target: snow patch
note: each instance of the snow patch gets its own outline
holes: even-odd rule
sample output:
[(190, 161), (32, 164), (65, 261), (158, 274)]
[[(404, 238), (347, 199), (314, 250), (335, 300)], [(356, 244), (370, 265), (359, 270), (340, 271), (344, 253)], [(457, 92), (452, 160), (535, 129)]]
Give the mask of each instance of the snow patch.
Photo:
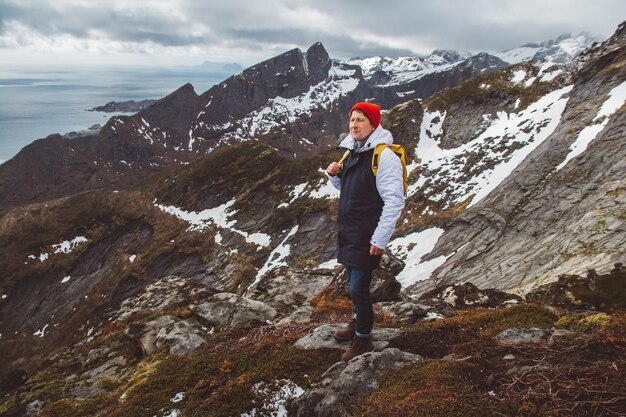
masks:
[(33, 335), (34, 336), (44, 337), (45, 335), (46, 330), (49, 326), (49, 324), (47, 324), (41, 329), (36, 331)]
[(511, 81), (514, 84), (518, 84), (522, 82), (526, 77), (527, 74), (525, 70), (518, 70), (514, 72), (512, 76)]
[(285, 405), (288, 401), (299, 397), (304, 394), (304, 390), (291, 380), (282, 379), (276, 380), (269, 384), (264, 382), (260, 382), (254, 385), (252, 389), (256, 396), (266, 399), (261, 408), (263, 414), (257, 415), (256, 407), (249, 412), (241, 414), (241, 417), (259, 417), (262, 415), (270, 415), (274, 417), (288, 417), (288, 412)]
[(388, 246), (391, 251), (399, 258), (405, 262), (405, 267), (396, 278), (404, 289), (419, 281), (429, 279), (433, 271), (444, 263), (447, 257), (443, 256), (430, 260), (422, 262), (422, 258), (427, 254), (431, 252), (439, 239), (443, 235), (444, 230), (440, 228), (433, 228), (411, 234), (407, 236), (392, 240)]
[(318, 171), (324, 175), (316, 185), (310, 186), (309, 183), (305, 183), (299, 184), (293, 187), (289, 194), (289, 201), (281, 203), (278, 208), (286, 208), (298, 198), (307, 197), (315, 199), (335, 199), (339, 198), (339, 191), (330, 182), (326, 176), (325, 170), (321, 169)]
[(229, 209), (237, 201), (233, 199), (228, 202), (217, 207), (197, 212), (192, 211), (188, 212), (177, 207), (160, 205), (155, 203), (155, 205), (163, 211), (173, 215), (189, 223), (188, 231), (204, 231), (212, 224), (224, 229), (227, 229), (243, 236), (247, 242), (255, 244), (262, 247), (268, 246), (271, 241), (271, 236), (263, 233), (249, 233), (233, 228), (237, 220), (229, 220), (229, 216), (236, 214), (236, 211), (229, 213)]
[(58, 244), (51, 245), (55, 249), (54, 254), (61, 253), (68, 254), (80, 244), (88, 241), (87, 237), (82, 236), (78, 236), (70, 241), (64, 241)]
[(329, 261), (323, 263), (318, 266), (319, 269), (333, 269), (339, 265), (338, 261), (335, 259), (333, 259)]
[(524, 87), (527, 88), (529, 87), (536, 81), (537, 77), (531, 77), (524, 83)]
[[(471, 206), (479, 202), (501, 183), (532, 151), (551, 135), (558, 124), (568, 99), (567, 95), (573, 87), (568, 86), (548, 94), (518, 113), (498, 112), (495, 118), (485, 118), (487, 127), (478, 137), (455, 148), (443, 149), (437, 144), (442, 134), (441, 127), (446, 114), (425, 111), (415, 155), (420, 159), (424, 172), (406, 192), (410, 197), (419, 191), (434, 201), (448, 201), (452, 204), (460, 204), (472, 196)], [(413, 163), (408, 168), (411, 172), (417, 165)], [(455, 180), (461, 177), (467, 177), (462, 183)]]
[[(66, 254), (70, 253), (79, 245), (88, 241), (86, 237), (82, 236), (78, 236), (73, 239), (69, 241), (68, 240), (60, 242), (61, 243), (51, 245), (54, 254), (59, 254), (61, 253)], [(32, 260), (39, 259), (41, 263), (42, 263), (49, 259), (49, 253), (45, 252), (38, 255), (29, 255), (27, 258)]]
[(171, 402), (176, 403), (181, 402), (185, 397), (185, 393), (183, 392), (177, 392), (174, 397), (170, 399)]
[(287, 264), (284, 260), (290, 255), (291, 245), (287, 244), (287, 240), (297, 232), (299, 226), (295, 225), (279, 245), (271, 252), (262, 268), (258, 270), (255, 280), (248, 288), (248, 291), (255, 286), (261, 279), (264, 274), (270, 270), (279, 266), (286, 266)]
[(626, 100), (626, 80), (610, 91), (607, 98), (596, 115), (593, 120), (595, 124), (586, 127), (582, 129), (575, 141), (569, 148), (570, 152), (566, 156), (563, 162), (556, 167), (556, 171), (560, 170), (570, 161), (584, 152), (588, 146), (607, 125), (610, 117), (621, 108)]

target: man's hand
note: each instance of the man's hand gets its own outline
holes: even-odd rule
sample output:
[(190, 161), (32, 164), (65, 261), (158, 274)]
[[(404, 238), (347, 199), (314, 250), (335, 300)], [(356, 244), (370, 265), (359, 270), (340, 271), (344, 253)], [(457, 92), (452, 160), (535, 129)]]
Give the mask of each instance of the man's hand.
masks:
[(337, 162), (332, 162), (328, 167), (327, 169), (327, 173), (331, 176), (335, 176), (339, 174), (341, 171), (341, 164), (340, 166)]
[(382, 255), (384, 251), (384, 249), (379, 248), (375, 246), (372, 244), (370, 247), (370, 254), (371, 256), (375, 256)]

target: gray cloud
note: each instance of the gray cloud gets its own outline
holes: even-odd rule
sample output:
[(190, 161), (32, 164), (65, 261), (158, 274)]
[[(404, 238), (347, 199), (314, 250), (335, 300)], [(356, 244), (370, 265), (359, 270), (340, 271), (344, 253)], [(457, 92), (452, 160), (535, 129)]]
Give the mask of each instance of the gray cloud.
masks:
[(427, 53), (435, 49), (452, 49), (476, 51), (491, 51), (509, 49), (529, 42), (553, 39), (565, 32), (587, 31), (604, 38), (608, 37), (626, 15), (626, 3), (622, 0), (525, 0), (475, 0), (470, 2), (458, 0), (418, 1), (399, 0), (389, 4), (371, 0), (362, 0), (357, 3), (328, 0), (270, 0), (262, 2), (182, 0), (129, 2), (120, 0), (93, 0), (81, 3), (63, 0), (0, 0), (0, 52), (14, 44), (27, 49), (34, 38), (63, 43), (68, 36), (76, 42), (120, 42), (118, 49), (140, 50), (147, 54), (161, 48), (184, 55), (186, 48), (196, 48), (196, 55), (206, 51), (205, 59), (210, 59), (212, 54), (231, 55), (246, 64), (253, 64), (261, 57), (267, 58), (293, 47), (304, 49), (320, 40), (334, 58), (377, 55), (396, 56)]

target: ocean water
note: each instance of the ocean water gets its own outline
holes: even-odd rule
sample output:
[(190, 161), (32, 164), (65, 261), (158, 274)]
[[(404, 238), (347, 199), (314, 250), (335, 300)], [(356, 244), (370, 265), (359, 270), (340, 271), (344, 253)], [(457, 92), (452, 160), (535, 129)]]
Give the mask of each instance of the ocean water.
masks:
[(104, 125), (115, 113), (94, 112), (86, 110), (114, 101), (124, 101), (162, 98), (187, 83), (192, 83), (197, 94), (201, 94), (214, 85), (229, 77), (231, 72), (209, 70), (203, 67), (149, 68), (50, 69), (40, 69), (11, 67), (0, 65), (0, 163), (8, 160), (14, 156), (25, 146), (33, 141), (53, 133), (65, 133), (87, 129), (95, 124)]

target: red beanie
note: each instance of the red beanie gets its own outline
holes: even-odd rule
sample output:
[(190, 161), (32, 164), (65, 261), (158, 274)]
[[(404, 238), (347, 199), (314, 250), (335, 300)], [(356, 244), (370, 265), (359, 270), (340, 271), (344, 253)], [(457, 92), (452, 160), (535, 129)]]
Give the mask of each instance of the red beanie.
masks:
[(364, 113), (371, 123), (375, 129), (380, 125), (381, 115), (380, 108), (378, 105), (368, 102), (359, 102), (354, 105), (350, 110), (349, 117), (355, 109), (357, 109)]

